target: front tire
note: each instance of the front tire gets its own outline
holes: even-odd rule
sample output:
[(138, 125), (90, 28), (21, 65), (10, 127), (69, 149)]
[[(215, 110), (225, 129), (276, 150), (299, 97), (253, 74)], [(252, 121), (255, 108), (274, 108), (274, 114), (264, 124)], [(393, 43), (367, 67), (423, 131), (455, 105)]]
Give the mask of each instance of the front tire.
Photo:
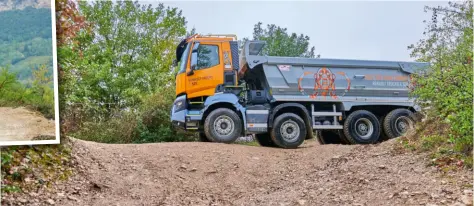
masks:
[(390, 139), (402, 136), (406, 134), (409, 130), (414, 128), (414, 121), (415, 123), (414, 115), (410, 110), (406, 109), (396, 109), (387, 114), (388, 115), (384, 118), (383, 125), (384, 131), (387, 137)]
[(242, 125), (240, 117), (236, 114), (233, 110), (225, 108), (220, 108), (213, 111), (209, 114), (205, 120), (204, 127), (204, 131), (209, 140), (213, 142), (227, 143), (231, 143), (235, 141), (241, 135), (242, 131)]
[(291, 113), (283, 113), (276, 118), (274, 122), (273, 127), (270, 134), (273, 141), (276, 145), (282, 148), (292, 149), (296, 148), (301, 145), (304, 141), (306, 137), (307, 129), (306, 131), (306, 126), (302, 118), (295, 114)]
[(381, 128), (380, 123), (377, 117), (372, 113), (366, 110), (357, 110), (349, 115), (345, 120), (343, 130), (344, 134), (348, 141), (354, 144), (370, 144), (375, 143), (380, 139)]

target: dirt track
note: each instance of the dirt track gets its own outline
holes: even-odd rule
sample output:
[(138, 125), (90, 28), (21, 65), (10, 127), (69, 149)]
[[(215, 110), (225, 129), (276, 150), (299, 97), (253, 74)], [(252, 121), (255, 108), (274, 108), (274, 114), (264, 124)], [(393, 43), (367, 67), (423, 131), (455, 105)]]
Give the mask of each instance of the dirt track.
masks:
[(31, 140), (36, 137), (41, 136), (55, 136), (55, 124), (54, 120), (49, 120), (40, 115), (39, 113), (30, 111), (22, 107), (18, 108), (0, 107), (0, 141), (16, 141)]
[(394, 140), (374, 146), (318, 145), (315, 140), (307, 141), (302, 149), (288, 150), (231, 144), (203, 143), (196, 142), (182, 143), (165, 143), (134, 145), (110, 145), (74, 140), (74, 154), (77, 173), (69, 182), (54, 186), (57, 190), (52, 193), (41, 192), (35, 196), (23, 199), (26, 205), (47, 205), (51, 203), (58, 205), (430, 205), (451, 205), (469, 201), (472, 196), (472, 172), (464, 171), (442, 176), (436, 168), (427, 166), (426, 156), (411, 153), (401, 154), (392, 151)]

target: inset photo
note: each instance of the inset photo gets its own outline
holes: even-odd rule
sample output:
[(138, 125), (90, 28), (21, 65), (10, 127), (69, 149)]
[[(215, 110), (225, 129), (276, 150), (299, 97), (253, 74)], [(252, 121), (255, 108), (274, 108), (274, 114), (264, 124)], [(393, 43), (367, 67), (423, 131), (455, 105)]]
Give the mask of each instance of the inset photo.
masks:
[(54, 1), (48, 0), (25, 1), (11, 0), (0, 0), (0, 146), (15, 145), (59, 144), (59, 125), (56, 44)]

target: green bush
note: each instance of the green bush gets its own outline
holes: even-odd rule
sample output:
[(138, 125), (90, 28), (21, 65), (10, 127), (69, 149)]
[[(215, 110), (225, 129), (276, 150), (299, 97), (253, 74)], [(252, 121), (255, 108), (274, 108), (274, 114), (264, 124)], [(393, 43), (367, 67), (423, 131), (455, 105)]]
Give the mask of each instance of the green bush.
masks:
[[(71, 132), (73, 136), (81, 139), (106, 143), (138, 143), (161, 142), (194, 141), (198, 140), (193, 134), (184, 132), (177, 131), (173, 129), (170, 120), (170, 114), (171, 108), (174, 98), (174, 87), (162, 87), (154, 94), (142, 97), (140, 105), (137, 109), (121, 109), (123, 110), (112, 109), (108, 117), (98, 121), (89, 120), (85, 120), (77, 131)], [(88, 114), (92, 114), (95, 112), (85, 112)], [(96, 108), (90, 108), (92, 111)], [(90, 115), (92, 118), (96, 115)]]
[(420, 41), (417, 45), (409, 47), (414, 50), (412, 55), (422, 61), (427, 61), (431, 63), (430, 70), (425, 74), (413, 76), (417, 86), (413, 94), (418, 97), (418, 101), (424, 108), (429, 120), (423, 126), (424, 128), (421, 133), (422, 138), (418, 138), (421, 149), (434, 151), (438, 155), (448, 155), (466, 160), (472, 166), (473, 136), (473, 66), (472, 62), (473, 56), (473, 25), (472, 18), (473, 10), (471, 1), (450, 3), (448, 7), (427, 8), (433, 12), (433, 17), (427, 28), (426, 34), (429, 38)]

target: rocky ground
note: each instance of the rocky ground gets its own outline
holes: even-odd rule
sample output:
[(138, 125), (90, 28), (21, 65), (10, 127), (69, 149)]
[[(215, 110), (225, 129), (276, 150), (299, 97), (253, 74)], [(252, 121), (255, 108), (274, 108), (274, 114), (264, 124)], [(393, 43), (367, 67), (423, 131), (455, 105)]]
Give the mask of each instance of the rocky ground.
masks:
[(40, 113), (27, 110), (26, 108), (21, 107), (17, 108), (5, 107), (0, 107), (0, 141), (22, 141), (26, 140), (47, 139), (55, 139), (55, 124), (54, 120), (49, 120), (43, 117)]
[(108, 145), (72, 139), (74, 162), (76, 173), (69, 181), (59, 183), (32, 193), (3, 196), (3, 204), (8, 205), (472, 205), (472, 171), (465, 170), (442, 172), (426, 163), (430, 162), (425, 154), (403, 153), (393, 149), (396, 139), (376, 145), (320, 145), (314, 140), (309, 140), (299, 149), (289, 150), (232, 144), (202, 143), (197, 142), (181, 143), (165, 143), (130, 145)]

